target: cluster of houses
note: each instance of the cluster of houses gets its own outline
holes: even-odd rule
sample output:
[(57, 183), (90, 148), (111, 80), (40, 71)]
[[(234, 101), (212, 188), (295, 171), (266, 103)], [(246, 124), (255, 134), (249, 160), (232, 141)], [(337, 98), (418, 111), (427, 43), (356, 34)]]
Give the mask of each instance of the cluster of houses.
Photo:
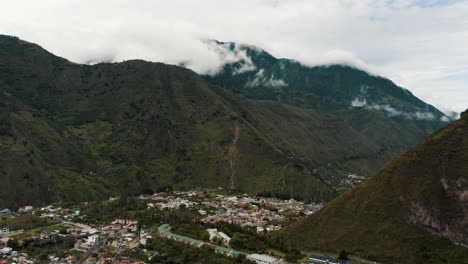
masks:
[[(44, 207), (35, 208), (31, 206), (24, 206), (16, 212), (6, 209), (0, 211), (0, 217), (15, 217), (25, 215), (31, 215), (58, 220), (62, 227), (61, 231), (46, 228), (28, 239), (39, 245), (46, 243), (53, 243), (70, 236), (76, 239), (72, 248), (63, 250), (68, 254), (49, 254), (47, 263), (60, 264), (72, 264), (76, 263), (97, 264), (115, 263), (126, 264), (139, 264), (141, 260), (122, 257), (125, 252), (136, 250), (140, 250), (140, 245), (145, 245), (148, 239), (152, 238), (150, 231), (138, 225), (136, 221), (125, 219), (117, 219), (111, 222), (94, 226), (93, 227), (80, 223), (86, 216), (82, 215), (79, 210), (49, 205)], [(156, 193), (152, 195), (143, 195), (138, 198), (146, 200), (148, 210), (179, 210), (183, 208), (190, 208), (198, 211), (200, 220), (206, 223), (226, 222), (246, 227), (254, 228), (259, 232), (265, 232), (282, 229), (282, 221), (293, 216), (301, 217), (311, 214), (320, 209), (322, 204), (304, 203), (293, 200), (282, 200), (274, 198), (258, 198), (245, 195), (225, 195), (218, 192), (212, 194), (191, 191), (187, 192)], [(216, 229), (208, 229), (210, 240), (209, 244), (215, 246), (216, 252), (234, 256), (242, 254), (259, 264), (275, 264), (285, 263), (274, 257), (262, 254), (247, 254), (229, 248), (230, 236)], [(16, 236), (15, 232), (21, 231), (0, 226), (0, 264), (9, 263), (27, 264), (34, 263), (34, 259), (23, 252), (18, 252), (7, 246), (8, 238)], [(198, 246), (208, 243), (170, 233), (162, 233), (162, 235)], [(111, 257), (108, 253), (109, 248), (113, 252)], [(111, 202), (119, 198), (111, 198)]]
[[(146, 241), (151, 238), (151, 233), (145, 229), (139, 228), (137, 221), (133, 221), (128, 219), (117, 219), (109, 223), (93, 227), (84, 224), (71, 221), (72, 220), (78, 220), (82, 217), (79, 211), (59, 207), (49, 206), (38, 208), (34, 208), (31, 206), (26, 206), (19, 209), (17, 213), (12, 212), (8, 210), (3, 210), (3, 216), (14, 217), (22, 217), (22, 215), (32, 215), (59, 220), (62, 227), (62, 231), (54, 230), (50, 231), (45, 228), (41, 231), (32, 236), (27, 237), (30, 245), (41, 245), (47, 243), (53, 243), (70, 236), (76, 238), (73, 248), (65, 249), (64, 247), (65, 252), (82, 252), (75, 254), (69, 254), (64, 257), (59, 257), (53, 253), (48, 256), (47, 263), (58, 264), (90, 263), (95, 264), (103, 264), (107, 263), (112, 264), (118, 263), (127, 264), (138, 264), (142, 263), (140, 260), (106, 255), (105, 253), (99, 253), (97, 257), (90, 256), (85, 259), (80, 258), (89, 254), (92, 252), (100, 252), (103, 247), (110, 247), (114, 249), (114, 253), (120, 253), (126, 250), (138, 248), (139, 244), (146, 244)], [(18, 252), (7, 246), (8, 241), (17, 234), (7, 227), (0, 228), (0, 263), (9, 263), (25, 264), (36, 263), (35, 259), (22, 252)]]
[(183, 192), (166, 193), (162, 192), (151, 195), (143, 195), (138, 198), (148, 200), (147, 206), (149, 209), (166, 210), (177, 210), (182, 207), (187, 208), (197, 208), (199, 213), (203, 217), (202, 221), (206, 223), (212, 223), (225, 222), (240, 225), (246, 227), (256, 228), (257, 232), (266, 232), (278, 230), (282, 228), (281, 222), (292, 215), (298, 217), (300, 217), (312, 214), (320, 209), (323, 204), (307, 203), (300, 202), (292, 199), (288, 200), (282, 200), (275, 198), (254, 198), (247, 195), (233, 196), (234, 195), (227, 196), (220, 194), (212, 196), (199, 193), (195, 191)]
[(311, 214), (320, 209), (321, 205), (317, 204), (306, 204), (292, 200), (281, 200), (273, 198), (252, 198), (245, 195), (241, 197), (217, 195), (216, 199), (212, 201), (202, 202), (209, 208), (214, 208), (215, 211), (201, 220), (206, 223), (212, 223), (225, 222), (233, 224), (237, 224), (246, 227), (251, 227), (256, 228), (257, 232), (266, 232), (280, 230), (282, 227), (281, 222), (285, 220), (285, 215), (293, 214), (297, 216), (301, 214), (306, 215)]
[(22, 253), (17, 251), (12, 248), (7, 246), (8, 242), (11, 238), (5, 237), (1, 238), (0, 239), (0, 264), (16, 263), (19, 264), (33, 264), (34, 262), (28, 255), (27, 253)]

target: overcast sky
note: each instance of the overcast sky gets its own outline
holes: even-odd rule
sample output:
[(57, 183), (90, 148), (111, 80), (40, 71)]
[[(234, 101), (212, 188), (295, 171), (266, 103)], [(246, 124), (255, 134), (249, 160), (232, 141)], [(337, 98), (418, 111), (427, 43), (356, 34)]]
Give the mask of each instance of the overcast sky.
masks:
[(118, 61), (135, 58), (172, 63), (188, 62), (188, 67), (200, 73), (206, 73), (223, 65), (219, 56), (202, 41), (208, 39), (246, 43), (259, 46), (278, 57), (292, 58), (309, 65), (336, 63), (347, 63), (390, 78), (399, 85), (409, 89), (419, 97), (443, 110), (449, 109), (459, 111), (468, 109), (468, 1), (440, 0), (387, 0), (383, 1), (357, 0), (284, 1), (274, 0), (202, 0), (169, 0), (165, 1), (147, 0), (0, 0), (0, 34), (14, 35), (26, 40), (37, 43), (53, 53), (75, 62), (92, 63), (103, 61)]

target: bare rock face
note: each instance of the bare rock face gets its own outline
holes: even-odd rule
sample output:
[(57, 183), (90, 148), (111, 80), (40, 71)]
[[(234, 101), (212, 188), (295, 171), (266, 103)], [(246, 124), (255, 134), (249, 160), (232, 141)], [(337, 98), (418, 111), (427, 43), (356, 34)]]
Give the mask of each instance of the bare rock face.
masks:
[(456, 216), (452, 218), (445, 217), (444, 212), (441, 208), (427, 207), (418, 203), (412, 202), (410, 206), (410, 212), (408, 216), (409, 222), (423, 226), (433, 233), (444, 236), (452, 241), (452, 242), (460, 244), (468, 245), (468, 188), (466, 179), (460, 179), (453, 185), (449, 185), (444, 181), (442, 181), (444, 187), (447, 191), (447, 193), (453, 194), (453, 202), (455, 206), (452, 205), (456, 211)]
[(448, 194), (452, 197), (454, 202), (457, 206), (459, 210), (459, 216), (448, 220), (444, 225), (442, 230), (442, 235), (448, 238), (454, 242), (463, 244), (468, 245), (468, 178), (458, 178), (460, 179), (449, 181), (447, 185), (446, 190)]
[(416, 188), (420, 186), (429, 186), (417, 194), (413, 193), (405, 192), (401, 194), (409, 204), (409, 210), (408, 219), (410, 223), (420, 224), (432, 232), (443, 236), (456, 243), (468, 245), (468, 132), (468, 116), (466, 110), (462, 115), (460, 120), (446, 128), (451, 131), (447, 133), (440, 132), (423, 143), (426, 147), (424, 151), (418, 150), (419, 158), (411, 164), (404, 171), (407, 176), (412, 175), (408, 172), (419, 171), (419, 176), (413, 177), (418, 179), (418, 184), (412, 183)]

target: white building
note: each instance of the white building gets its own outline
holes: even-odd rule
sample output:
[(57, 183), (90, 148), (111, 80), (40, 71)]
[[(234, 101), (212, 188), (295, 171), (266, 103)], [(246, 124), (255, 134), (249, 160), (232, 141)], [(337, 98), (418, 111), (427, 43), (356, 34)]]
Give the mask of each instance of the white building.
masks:
[(281, 260), (276, 258), (269, 255), (263, 254), (251, 254), (247, 256), (247, 259), (254, 261), (258, 264), (280, 264), (285, 263)]
[(206, 215), (207, 213), (207, 211), (201, 209), (197, 211), (200, 213), (198, 214), (202, 215)]
[(1, 249), (0, 250), (0, 254), (4, 254), (6, 255), (11, 253), (13, 249), (9, 247), (5, 247)]
[(231, 239), (230, 237), (223, 232), (218, 232), (219, 236), (221, 236), (225, 243), (228, 244), (229, 244), (229, 243)]
[(0, 235), (5, 235), (10, 233), (10, 231), (8, 227), (4, 227), (6, 228), (1, 228), (0, 231)]

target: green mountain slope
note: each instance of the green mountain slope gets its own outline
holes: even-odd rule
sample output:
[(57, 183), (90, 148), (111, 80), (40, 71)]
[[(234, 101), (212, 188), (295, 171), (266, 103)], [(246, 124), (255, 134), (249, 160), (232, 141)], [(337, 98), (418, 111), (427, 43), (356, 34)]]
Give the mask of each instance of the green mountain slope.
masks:
[[(373, 174), (391, 158), (402, 152), (408, 147), (443, 125), (450, 119), (434, 107), (422, 101), (403, 88), (397, 86), (388, 79), (371, 75), (363, 71), (351, 67), (338, 65), (309, 67), (292, 60), (275, 58), (265, 51), (252, 46), (212, 41), (207, 43), (222, 56), (226, 57), (227, 62), (217, 73), (205, 76), (210, 82), (241, 94), (251, 99), (276, 101), (304, 109), (312, 109), (319, 113), (337, 117), (363, 137), (368, 144), (376, 148), (371, 152), (348, 156), (339, 155), (318, 167), (324, 178), (341, 179), (330, 182), (334, 184), (348, 180), (351, 174), (366, 176)], [(304, 162), (314, 160), (314, 156), (304, 151), (302, 155)], [(329, 166), (336, 168), (333, 172), (329, 172)]]
[(468, 245), (468, 114), (464, 113), (460, 119), (429, 136), (420, 143), (392, 161), (375, 176), (363, 183), (355, 189), (336, 198), (317, 213), (291, 226), (282, 232), (282, 237), (288, 244), (307, 249), (330, 251), (348, 250), (365, 257), (379, 260), (388, 263), (468, 263), (468, 248), (454, 245), (456, 243)]
[(215, 47), (222, 53), (227, 53), (236, 59), (228, 60), (219, 71), (214, 74), (205, 76), (208, 80), (223, 87), (239, 92), (250, 98), (280, 101), (303, 108), (321, 109), (325, 111), (336, 112), (351, 108), (363, 108), (377, 110), (395, 120), (434, 121), (415, 124), (422, 129), (431, 129), (440, 125), (441, 118), (449, 118), (437, 109), (414, 96), (411, 92), (396, 85), (391, 81), (382, 77), (375, 76), (358, 69), (342, 65), (336, 65), (309, 67), (293, 60), (276, 58), (265, 51), (256, 47), (234, 43), (227, 43), (212, 41), (208, 44)]
[(180, 67), (136, 60), (119, 63), (104, 63), (91, 66), (76, 64), (55, 56), (36, 45), (12, 37), (0, 36), (0, 155), (0, 177), (5, 191), (0, 194), (0, 207), (59, 200), (77, 200), (102, 198), (113, 195), (149, 192), (168, 187), (189, 188), (196, 186), (233, 188), (252, 193), (283, 195), (309, 200), (325, 201), (352, 185), (354, 174), (367, 175), (423, 136), (425, 132), (412, 123), (404, 127), (395, 119), (388, 118), (383, 112), (365, 108), (353, 108), (344, 115), (270, 100), (250, 100), (237, 93), (212, 85), (192, 71)]
[[(192, 71), (175, 66), (138, 61), (90, 66), (75, 64), (54, 56), (36, 45), (3, 35), (0, 39), (0, 152), (0, 178), (2, 185), (0, 196), (0, 207), (61, 200), (73, 200), (96, 199), (114, 195), (152, 192), (170, 186), (177, 188), (192, 188), (196, 186), (235, 188), (252, 193), (267, 192), (320, 200), (332, 198), (336, 191), (326, 184), (296, 158), (278, 149), (276, 139), (287, 137), (283, 133), (304, 133), (299, 129), (286, 129), (293, 124), (304, 122), (310, 125), (320, 126), (323, 122), (322, 116), (275, 103), (252, 102), (238, 95), (210, 85)], [(336, 140), (345, 143), (345, 135), (339, 135)]]

